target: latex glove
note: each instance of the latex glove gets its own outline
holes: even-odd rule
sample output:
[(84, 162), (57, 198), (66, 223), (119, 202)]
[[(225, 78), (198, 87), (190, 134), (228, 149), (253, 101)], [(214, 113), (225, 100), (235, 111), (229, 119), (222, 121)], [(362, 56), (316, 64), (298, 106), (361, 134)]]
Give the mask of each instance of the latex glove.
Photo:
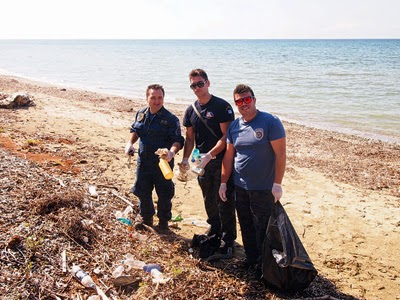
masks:
[(160, 148), (154, 153), (157, 155), (159, 155), (159, 157), (169, 162), (174, 158), (175, 154), (175, 152), (167, 149), (168, 148)]
[(275, 202), (279, 201), (281, 199), (283, 191), (282, 192), (282, 188), (281, 184), (275, 183), (274, 182), (272, 189), (272, 194), (273, 194), (275, 198)]
[(219, 195), (222, 201), (227, 201), (226, 193), (227, 189), (227, 187), (226, 183), (221, 183), (220, 186), (219, 191)]
[(168, 149), (166, 148), (161, 148), (157, 149), (158, 150), (154, 152), (157, 156), (158, 154), (160, 158), (166, 159), (166, 158), (168, 154)]
[(211, 154), (209, 153), (201, 153), (200, 156), (200, 161), (199, 168), (204, 169), (206, 166), (211, 160), (213, 158)]
[(133, 156), (136, 150), (133, 146), (134, 145), (130, 142), (128, 142), (125, 147), (125, 154), (129, 156)]
[(183, 158), (181, 162), (182, 163), (178, 163), (179, 169), (180, 167), (180, 172), (185, 173), (190, 170), (190, 166), (188, 160), (188, 158)]

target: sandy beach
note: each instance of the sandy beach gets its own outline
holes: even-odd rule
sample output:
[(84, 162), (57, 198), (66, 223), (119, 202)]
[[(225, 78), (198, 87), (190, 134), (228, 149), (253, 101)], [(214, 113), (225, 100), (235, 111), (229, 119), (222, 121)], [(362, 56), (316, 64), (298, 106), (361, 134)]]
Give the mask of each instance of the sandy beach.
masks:
[[(287, 133), (287, 168), (283, 183), (283, 195), (282, 202), (320, 276), (329, 281), (346, 297), (358, 299), (400, 299), (400, 256), (399, 252), (400, 224), (400, 145), (378, 141), (311, 128), (284, 122)], [(37, 105), (27, 108), (10, 110), (0, 109), (0, 148), (10, 155), (34, 162), (49, 169), (59, 167), (78, 176), (87, 183), (95, 185), (106, 181), (117, 189), (120, 195), (133, 201), (137, 200), (129, 193), (135, 177), (136, 158), (129, 163), (123, 151), (135, 113), (139, 108), (145, 106), (145, 100), (136, 100), (55, 86), (10, 76), (0, 76), (0, 93), (9, 94), (17, 92), (27, 92)], [(175, 180), (176, 194), (173, 200), (173, 215), (181, 215), (184, 219), (194, 218), (204, 220), (205, 214), (200, 189), (195, 180), (184, 183)], [(196, 233), (204, 233), (204, 228), (182, 224), (178, 229), (172, 228), (175, 233), (189, 239)], [(166, 107), (175, 113), (181, 120), (186, 106), (165, 103)], [(80, 170), (93, 165), (99, 171), (86, 178), (79, 175)], [(5, 229), (3, 237), (15, 234), (17, 230), (3, 223)], [(37, 141), (36, 147), (26, 147), (27, 141)], [(239, 232), (237, 255), (240, 255), (241, 240)], [(2, 172), (0, 181), (8, 174)], [(180, 152), (175, 161), (182, 159)]]

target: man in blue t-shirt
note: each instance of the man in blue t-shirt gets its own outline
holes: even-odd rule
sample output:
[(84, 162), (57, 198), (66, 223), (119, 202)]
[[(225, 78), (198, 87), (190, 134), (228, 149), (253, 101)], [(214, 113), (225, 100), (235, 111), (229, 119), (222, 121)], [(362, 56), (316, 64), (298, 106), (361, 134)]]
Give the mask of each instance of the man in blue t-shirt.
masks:
[(221, 183), (219, 193), (222, 199), (226, 198), (227, 182), (233, 172), (234, 176), (235, 193), (235, 203), (242, 235), (243, 242), (246, 255), (245, 266), (255, 265), (259, 271), (261, 266), (262, 245), (274, 202), (279, 201), (282, 195), (282, 189), (281, 185), (285, 170), (286, 162), (286, 137), (284, 128), (278, 117), (256, 109), (256, 99), (251, 88), (246, 85), (238, 84), (233, 93), (235, 103), (241, 116), (230, 124), (227, 134), (227, 145), (222, 165)]
[(233, 179), (227, 180), (227, 196), (224, 200), (220, 199), (218, 191), (221, 178), (221, 167), (226, 145), (226, 133), (229, 126), (234, 117), (234, 113), (230, 104), (226, 101), (209, 93), (210, 82), (205, 71), (201, 69), (194, 69), (189, 73), (190, 87), (198, 99), (193, 104), (197, 111), (197, 113), (192, 105), (187, 108), (183, 120), (183, 124), (186, 128), (186, 135), (184, 147), (184, 152), (182, 162), (178, 165), (188, 170), (189, 166), (188, 160), (195, 145), (200, 152), (201, 158), (199, 169), (204, 169), (204, 174), (199, 174), (198, 178), (198, 182), (201, 188), (207, 215), (207, 222), (211, 225), (207, 233), (210, 237), (215, 234), (221, 237), (224, 242), (224, 246), (220, 248), (220, 253), (222, 258), (232, 258), (234, 242), (236, 238), (236, 222), (235, 209), (233, 195)]

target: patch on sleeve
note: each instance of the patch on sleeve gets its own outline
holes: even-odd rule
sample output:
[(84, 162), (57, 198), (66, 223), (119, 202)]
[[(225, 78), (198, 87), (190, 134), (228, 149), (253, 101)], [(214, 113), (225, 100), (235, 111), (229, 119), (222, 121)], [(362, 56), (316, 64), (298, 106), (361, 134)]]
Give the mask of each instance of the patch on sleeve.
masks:
[(231, 107), (229, 105), (226, 109), (227, 113), (229, 114), (233, 114), (233, 111)]
[(140, 112), (139, 114), (138, 112), (137, 121), (140, 122), (144, 119), (145, 114), (143, 112)]

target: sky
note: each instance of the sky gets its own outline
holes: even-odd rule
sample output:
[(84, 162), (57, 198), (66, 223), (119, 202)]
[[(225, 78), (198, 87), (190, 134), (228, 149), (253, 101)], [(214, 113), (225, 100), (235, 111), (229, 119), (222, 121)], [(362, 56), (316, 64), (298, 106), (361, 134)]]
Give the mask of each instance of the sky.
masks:
[(1, 16), (0, 39), (299, 39), (308, 38), (312, 39), (329, 38), (400, 38), (400, 0), (224, 0), (54, 0), (14, 0), (1, 2)]

